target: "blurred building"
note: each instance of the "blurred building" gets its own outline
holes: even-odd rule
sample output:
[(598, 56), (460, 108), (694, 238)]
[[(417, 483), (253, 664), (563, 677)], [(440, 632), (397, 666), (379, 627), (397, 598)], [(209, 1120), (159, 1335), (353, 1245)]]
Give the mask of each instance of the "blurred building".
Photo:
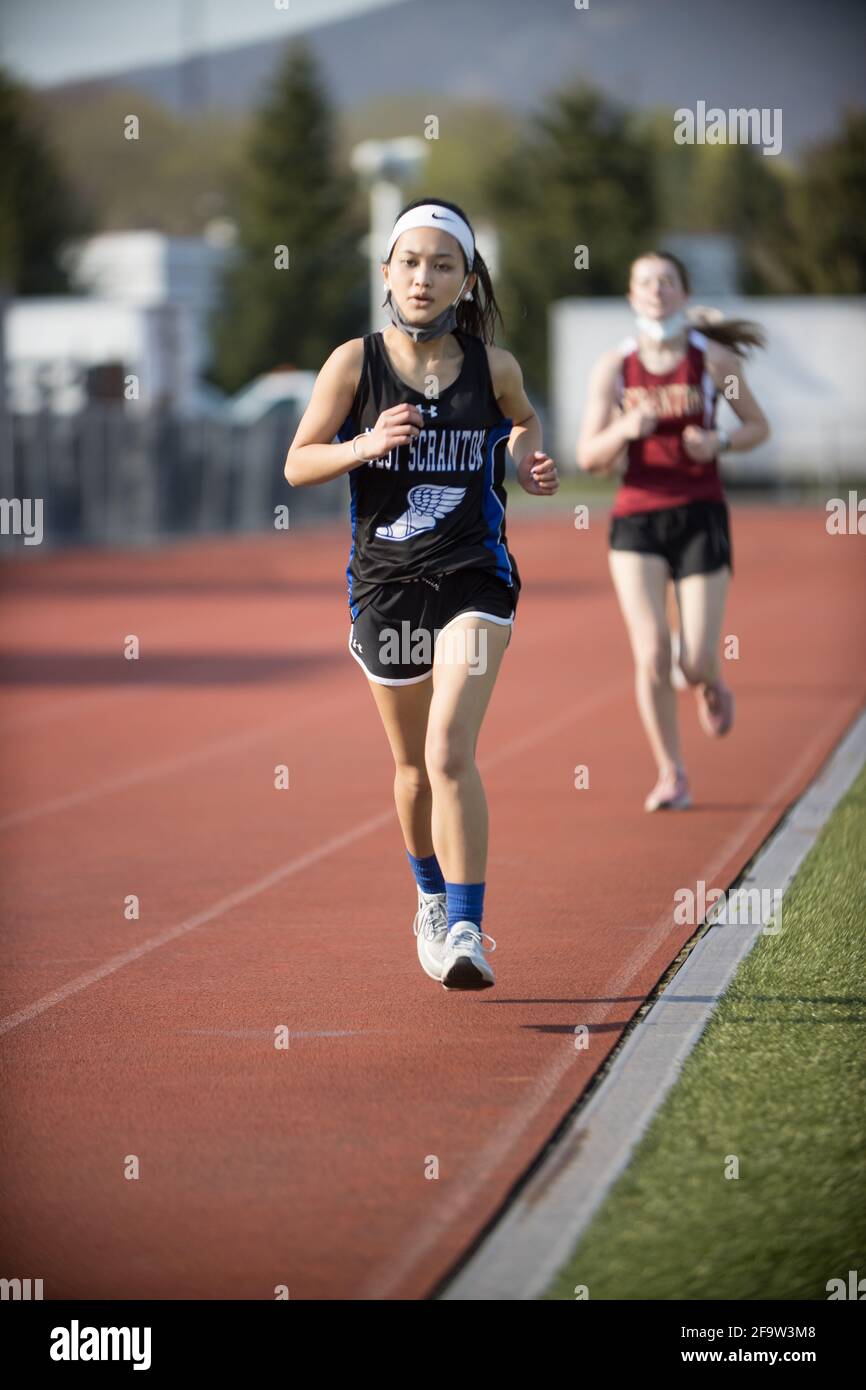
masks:
[(208, 319), (218, 294), (221, 274), (232, 253), (230, 239), (216, 229), (213, 238), (172, 237), (153, 231), (104, 233), (69, 245), (64, 258), (76, 295), (20, 298), (7, 302), (5, 332), (8, 408), (27, 413), (44, 406), (62, 413), (76, 412), (90, 399), (125, 399), (131, 412), (161, 404), (184, 416), (216, 407), (221, 395), (201, 380), (209, 356)]
[(672, 234), (664, 237), (664, 249), (674, 254), (687, 265), (694, 301), (701, 302), (703, 297), (733, 296), (741, 291), (739, 264), (740, 255), (736, 238), (726, 234), (705, 233)]
[[(862, 478), (866, 472), (866, 402), (862, 382), (862, 365), (866, 355), (866, 296), (748, 297), (709, 295), (704, 287), (693, 299), (719, 309), (725, 317), (756, 320), (766, 331), (767, 347), (746, 358), (745, 375), (771, 426), (771, 437), (754, 451), (724, 454), (722, 466), (724, 477), (744, 483), (788, 478), (826, 482), (841, 478)], [(551, 400), (556, 457), (565, 472), (576, 472), (575, 447), (586, 402), (587, 380), (599, 355), (634, 334), (634, 320), (624, 295), (622, 299), (574, 298), (559, 301), (550, 308)], [(728, 401), (720, 401), (717, 422), (731, 432), (738, 421)]]

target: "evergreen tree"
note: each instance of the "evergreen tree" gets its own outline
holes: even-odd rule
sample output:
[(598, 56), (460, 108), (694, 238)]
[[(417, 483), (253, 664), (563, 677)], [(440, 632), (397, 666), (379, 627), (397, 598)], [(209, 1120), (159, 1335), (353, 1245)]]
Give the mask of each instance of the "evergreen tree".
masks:
[(73, 194), (59, 166), (47, 132), (43, 129), (27, 89), (0, 69), (0, 146), (4, 152), (0, 165), (0, 280), (7, 292), (20, 295), (57, 294), (68, 290), (68, 279), (59, 257), (64, 242), (88, 230), (86, 214)]
[[(235, 391), (261, 373), (288, 364), (300, 369), (316, 370), (339, 342), (365, 331), (368, 300), (367, 264), (358, 247), (365, 221), (351, 174), (337, 167), (333, 118), (313, 60), (305, 45), (292, 45), (253, 127), (238, 221), (239, 233), (235, 257), (225, 279), (223, 298), (214, 322), (212, 377), (224, 390)], [(278, 268), (279, 247), (287, 247), (289, 268)]]
[(651, 171), (658, 215), (655, 242), (663, 244), (668, 233), (728, 233), (737, 243), (741, 286), (744, 293), (792, 292), (791, 278), (779, 258), (778, 247), (790, 235), (786, 208), (789, 181), (797, 176), (790, 167), (762, 154), (757, 147), (741, 144), (675, 144), (673, 137), (673, 123), (670, 110), (653, 112), (644, 125), (652, 149)]
[(849, 108), (845, 111), (839, 135), (812, 148), (805, 157), (803, 174), (791, 190), (790, 208), (792, 236), (780, 251), (791, 268), (797, 292), (862, 295), (866, 290), (866, 111)]
[[(502, 240), (500, 283), (496, 292), (502, 306), (509, 347), (520, 360), (528, 387), (544, 398), (548, 377), (548, 307), (552, 301), (577, 295), (624, 295), (630, 259), (644, 248), (655, 221), (647, 144), (635, 131), (627, 113), (585, 84), (556, 93), (548, 107), (532, 118), (527, 134), (511, 158), (492, 177), (489, 190)], [(587, 247), (587, 266), (582, 265), (581, 247)]]

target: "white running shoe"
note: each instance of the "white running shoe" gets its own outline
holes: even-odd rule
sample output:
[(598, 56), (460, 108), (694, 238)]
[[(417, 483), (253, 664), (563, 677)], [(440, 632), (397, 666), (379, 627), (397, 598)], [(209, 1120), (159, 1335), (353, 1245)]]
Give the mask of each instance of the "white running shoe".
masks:
[[(481, 932), (476, 924), (468, 921), (461, 921), (454, 924), (448, 935), (442, 966), (441, 981), (445, 989), (464, 990), (486, 989), (495, 983), (493, 972), (483, 953), (487, 948), (483, 946), (482, 937), (487, 934)], [(493, 950), (496, 946), (495, 940), (488, 936)]]
[(685, 690), (690, 688), (680, 665), (681, 640), (679, 631), (672, 631), (671, 636), (671, 661), (670, 680), (674, 688), (678, 690)]
[(412, 927), (417, 940), (418, 956), (423, 969), (434, 980), (441, 981), (443, 962), (448, 932), (447, 915), (447, 896), (445, 892), (428, 894), (418, 888), (418, 909)]

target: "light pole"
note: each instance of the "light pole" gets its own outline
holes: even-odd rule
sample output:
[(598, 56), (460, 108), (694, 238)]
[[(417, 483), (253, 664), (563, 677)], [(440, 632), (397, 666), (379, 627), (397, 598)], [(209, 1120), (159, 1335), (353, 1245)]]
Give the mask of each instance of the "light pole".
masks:
[(390, 321), (380, 306), (384, 296), (380, 261), (387, 244), (387, 240), (399, 212), (403, 196), (402, 186), (418, 176), (427, 154), (426, 141), (417, 137), (403, 137), (390, 140), (365, 140), (354, 146), (350, 158), (352, 167), (368, 187), (370, 206), (370, 228), (366, 242), (369, 261), (370, 309), (370, 332), (376, 332)]

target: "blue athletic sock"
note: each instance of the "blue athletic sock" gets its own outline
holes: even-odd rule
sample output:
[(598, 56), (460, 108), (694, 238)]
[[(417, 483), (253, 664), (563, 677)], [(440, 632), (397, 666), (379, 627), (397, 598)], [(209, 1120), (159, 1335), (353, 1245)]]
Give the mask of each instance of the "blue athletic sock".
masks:
[(481, 930), (485, 882), (471, 884), (446, 882), (448, 927), (449, 931), (459, 921), (470, 921)]
[(442, 893), (446, 891), (444, 878), (435, 853), (423, 858), (415, 857), (407, 848), (406, 852), (418, 886), (424, 893)]

